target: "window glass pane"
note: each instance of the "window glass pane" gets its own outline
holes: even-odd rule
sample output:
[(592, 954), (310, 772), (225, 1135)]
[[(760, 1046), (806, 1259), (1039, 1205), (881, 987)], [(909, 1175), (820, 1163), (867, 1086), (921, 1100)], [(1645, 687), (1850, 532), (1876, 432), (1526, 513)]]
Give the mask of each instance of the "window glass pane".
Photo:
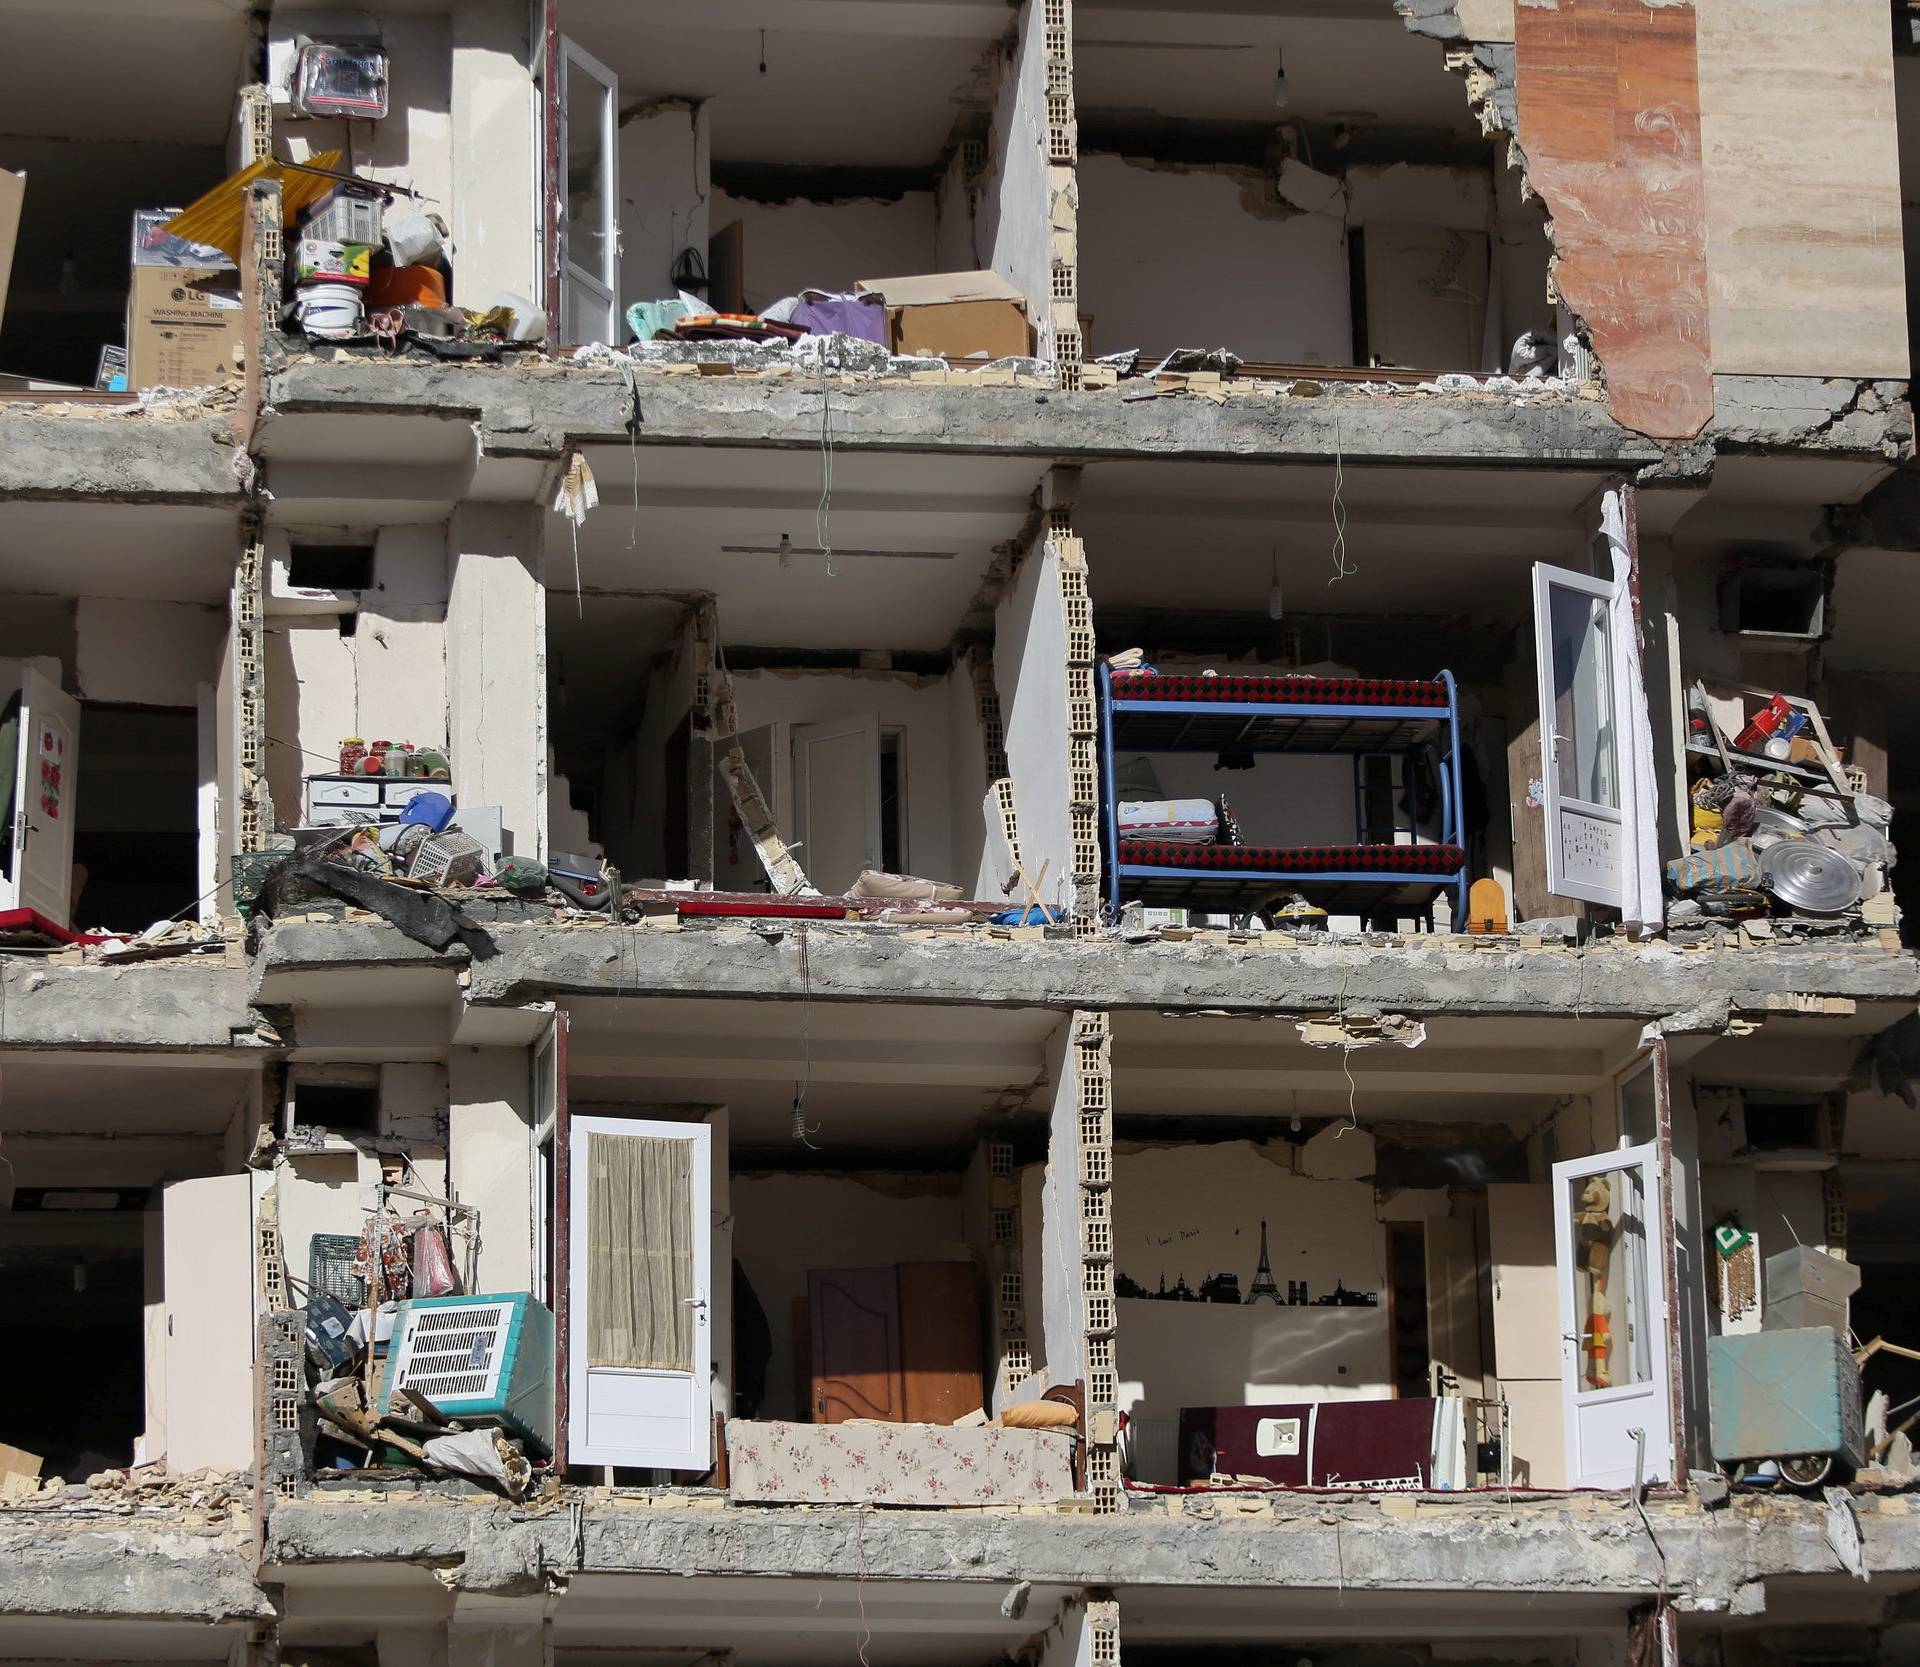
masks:
[(1603, 600), (1557, 585), (1549, 588), (1550, 653), (1555, 695), (1552, 715), (1557, 782), (1559, 794), (1615, 809), (1619, 808), (1612, 715), (1613, 699), (1607, 626), (1608, 610)]
[(1640, 1169), (1636, 1166), (1570, 1180), (1564, 1207), (1570, 1211), (1573, 1227), (1574, 1261), (1573, 1277), (1578, 1345), (1578, 1387), (1583, 1393), (1649, 1382), (1651, 1374), (1646, 1280), (1647, 1272), (1644, 1198)]
[(1653, 1069), (1650, 1064), (1637, 1071), (1620, 1086), (1620, 1136), (1626, 1144), (1638, 1146), (1653, 1143), (1658, 1133), (1656, 1094)]
[(565, 159), (565, 228), (567, 256), (571, 263), (596, 276), (607, 273), (608, 185), (609, 162), (604, 143), (611, 90), (598, 82), (576, 63), (569, 62), (565, 79), (567, 153)]

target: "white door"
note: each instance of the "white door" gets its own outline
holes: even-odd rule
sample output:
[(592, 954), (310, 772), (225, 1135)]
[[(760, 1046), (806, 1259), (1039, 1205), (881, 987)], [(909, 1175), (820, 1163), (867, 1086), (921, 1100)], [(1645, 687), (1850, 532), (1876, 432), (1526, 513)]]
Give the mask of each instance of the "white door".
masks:
[(792, 735), (794, 828), (799, 860), (811, 883), (824, 895), (841, 895), (865, 868), (880, 869), (882, 848), (881, 749), (878, 717), (870, 715), (828, 722), (793, 726)]
[[(56, 682), (31, 666), (19, 665), (17, 728), (11, 756), (0, 761), (0, 768), (9, 772), (9, 792), (0, 793), (0, 804), (11, 808), (10, 825), (0, 829), (0, 845), (4, 846), (4, 872), (0, 874), (0, 907), (32, 909), (62, 928), (70, 925), (79, 703), (61, 691)], [(7, 732), (7, 708), (13, 705), (11, 677), (0, 688), (0, 735)]]
[(618, 345), (625, 339), (619, 320), (618, 176), (618, 81), (614, 73), (569, 39), (562, 39), (559, 138), (561, 202), (559, 216), (563, 269), (561, 340), (567, 344), (603, 343)]
[(1671, 1403), (1668, 1362), (1664, 1236), (1655, 1145), (1644, 1145), (1553, 1165), (1553, 1182), (1567, 1486), (1623, 1489), (1634, 1484), (1638, 1452), (1644, 1451), (1643, 1478), (1651, 1483), (1671, 1477)]
[(1548, 889), (1557, 895), (1616, 906), (1623, 902), (1627, 845), (1622, 778), (1625, 761), (1620, 718), (1621, 703), (1612, 651), (1611, 611), (1617, 599), (1611, 582), (1537, 563), (1533, 568)]
[(574, 1116), (571, 1122), (569, 1463), (706, 1471), (713, 1463), (710, 1387), (714, 1315), (711, 1219), (711, 1130), (707, 1125)]
[(173, 1474), (186, 1474), (210, 1467), (236, 1472), (253, 1463), (255, 1412), (253, 1357), (254, 1216), (251, 1175), (246, 1172), (170, 1183), (162, 1193), (166, 1399), (164, 1421), (165, 1457)]

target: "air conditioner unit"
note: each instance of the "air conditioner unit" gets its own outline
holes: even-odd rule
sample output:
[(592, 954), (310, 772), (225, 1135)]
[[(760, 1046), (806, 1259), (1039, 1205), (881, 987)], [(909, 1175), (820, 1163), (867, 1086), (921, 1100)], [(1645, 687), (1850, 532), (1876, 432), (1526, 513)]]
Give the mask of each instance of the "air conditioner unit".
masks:
[(381, 1408), (393, 1408), (398, 1389), (415, 1390), (448, 1417), (465, 1421), (497, 1421), (544, 1455), (552, 1452), (555, 1423), (555, 1342), (553, 1313), (526, 1293), (414, 1299), (398, 1306), (380, 1397)]

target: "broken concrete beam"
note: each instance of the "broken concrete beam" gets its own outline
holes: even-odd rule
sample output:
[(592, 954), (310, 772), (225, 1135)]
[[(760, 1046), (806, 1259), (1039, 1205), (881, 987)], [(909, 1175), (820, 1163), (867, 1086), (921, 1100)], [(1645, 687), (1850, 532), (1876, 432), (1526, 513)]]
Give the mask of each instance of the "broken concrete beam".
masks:
[(71, 1522), (48, 1513), (20, 1511), (0, 1518), (0, 1615), (113, 1619), (176, 1619), (193, 1622), (204, 1640), (208, 1623), (273, 1619), (276, 1606), (254, 1581), (250, 1543), (233, 1543), (224, 1534), (191, 1530), (178, 1523), (131, 1520)]
[(140, 414), (121, 409), (62, 408), (57, 412), (31, 407), (0, 410), (0, 497), (30, 499), (93, 497), (132, 503), (239, 503), (244, 493), (233, 463), (239, 454), (224, 419)]
[[(1378, 393), (1345, 389), (1320, 395), (1225, 402), (1172, 396), (1127, 402), (1106, 393), (878, 381), (834, 383), (831, 393), (835, 446), (844, 450), (1030, 454), (1063, 462), (1147, 456), (1276, 461), (1395, 460), (1595, 471), (1648, 468), (1666, 460), (1661, 447), (1612, 423), (1600, 402), (1566, 393), (1496, 393), (1475, 389)], [(479, 422), (484, 449), (500, 457), (557, 457), (575, 445), (722, 444), (818, 448), (822, 393), (818, 382), (656, 378), (641, 370), (636, 385), (616, 369), (542, 364), (491, 367), (394, 362), (293, 361), (268, 380), (272, 416), (263, 422), (262, 442), (270, 457), (283, 446), (297, 456), (301, 414), (405, 413)]]
[[(626, 1509), (611, 1499), (515, 1523), (473, 1504), (427, 1497), (376, 1504), (311, 1495), (278, 1504), (267, 1524), (263, 1558), (268, 1579), (292, 1567), (394, 1560), (437, 1565), (456, 1590), (503, 1596), (541, 1591), (551, 1571), (881, 1580), (1096, 1585), (1114, 1588), (1218, 1585), (1358, 1591), (1526, 1592), (1536, 1604), (1601, 1596), (1623, 1602), (1664, 1589), (1690, 1610), (1752, 1609), (1760, 1582), (1773, 1576), (1827, 1574), (1832, 1568), (1820, 1501), (1771, 1501), (1730, 1536), (1726, 1514), (1655, 1504), (1656, 1545), (1623, 1500), (1471, 1505), (1408, 1500), (1412, 1513), (1387, 1514), (1378, 1503), (1314, 1502), (1312, 1508), (1208, 1522), (1138, 1509), (1120, 1516), (893, 1510), (878, 1534), (868, 1514), (851, 1510)], [(1869, 1567), (1877, 1571), (1920, 1567), (1920, 1515), (1864, 1511), (1860, 1519)]]
[[(1920, 962), (1864, 944), (1685, 953), (1660, 944), (1581, 951), (1486, 950), (1460, 942), (1408, 943), (1391, 957), (1355, 944), (1300, 945), (1284, 951), (1219, 943), (1119, 944), (1105, 937), (1068, 941), (1012, 942), (961, 934), (925, 936), (879, 930), (809, 931), (804, 970), (796, 935), (772, 924), (753, 933), (635, 933), (502, 923), (493, 930), (500, 954), (467, 970), (469, 1001), (513, 1006), (563, 995), (656, 994), (712, 997), (988, 1004), (1013, 1007), (1190, 1009), (1311, 1014), (1345, 1003), (1424, 1017), (1578, 1012), (1586, 1017), (1650, 1019), (1711, 1006), (1731, 1012), (1776, 1012), (1791, 993), (1846, 996), (1862, 1001), (1910, 1002), (1920, 995)], [(275, 925), (264, 934), (258, 962), (264, 980), (295, 972), (436, 959), (383, 925), (344, 923)]]
[(224, 1049), (251, 1041), (258, 1016), (249, 1004), (249, 971), (214, 960), (209, 962), (167, 962), (125, 967), (97, 964), (75, 967), (51, 966), (26, 958), (0, 958), (0, 1043), (8, 1047), (169, 1050)]

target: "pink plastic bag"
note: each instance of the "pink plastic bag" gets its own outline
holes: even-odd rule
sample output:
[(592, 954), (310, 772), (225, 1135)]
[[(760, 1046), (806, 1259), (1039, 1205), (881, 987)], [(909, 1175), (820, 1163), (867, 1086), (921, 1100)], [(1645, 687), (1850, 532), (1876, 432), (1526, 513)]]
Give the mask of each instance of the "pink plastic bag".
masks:
[(460, 1289), (442, 1228), (429, 1221), (416, 1228), (412, 1236), (412, 1294), (416, 1297), (435, 1297), (454, 1294)]

